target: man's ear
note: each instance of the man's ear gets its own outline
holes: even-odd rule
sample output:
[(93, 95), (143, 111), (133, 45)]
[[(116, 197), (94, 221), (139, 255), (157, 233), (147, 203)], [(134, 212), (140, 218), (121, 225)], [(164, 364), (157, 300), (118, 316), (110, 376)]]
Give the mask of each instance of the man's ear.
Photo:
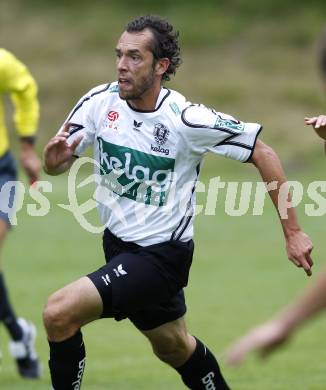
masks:
[(157, 61), (155, 65), (155, 71), (157, 75), (162, 76), (167, 70), (170, 64), (170, 60), (167, 58), (162, 58), (158, 60)]

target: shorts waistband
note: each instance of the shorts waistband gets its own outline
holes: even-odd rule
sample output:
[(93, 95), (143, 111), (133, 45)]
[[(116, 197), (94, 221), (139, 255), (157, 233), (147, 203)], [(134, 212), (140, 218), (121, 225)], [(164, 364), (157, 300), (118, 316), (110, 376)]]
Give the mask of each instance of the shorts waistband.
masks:
[(128, 249), (131, 250), (136, 249), (141, 247), (141, 246), (133, 242), (124, 241), (113, 234), (110, 230), (106, 228), (103, 235), (104, 239), (114, 243), (114, 244), (120, 246), (118, 247), (123, 247)]

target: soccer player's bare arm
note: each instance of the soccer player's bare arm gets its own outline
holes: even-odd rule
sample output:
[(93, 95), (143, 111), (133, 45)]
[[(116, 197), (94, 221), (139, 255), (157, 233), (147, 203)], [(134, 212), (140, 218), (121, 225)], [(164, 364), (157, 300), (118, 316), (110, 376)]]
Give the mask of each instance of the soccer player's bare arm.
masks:
[(269, 354), (286, 342), (298, 327), (302, 325), (306, 321), (322, 311), (326, 309), (326, 268), (324, 268), (317, 281), (308, 289), (294, 302), (284, 309), (272, 319), (254, 328), (230, 346), (226, 354), (226, 360), (231, 365), (237, 365), (243, 362), (248, 354), (253, 351), (257, 351), (265, 356)]
[[(287, 199), (283, 200), (283, 197), (279, 196), (281, 185), (283, 188), (287, 181), (280, 161), (277, 155), (272, 148), (265, 144), (261, 141), (257, 140), (253, 154), (250, 160), (258, 169), (263, 180), (267, 183), (276, 182), (277, 185), (275, 190), (270, 190), (269, 193), (273, 203), (278, 212), (286, 241), (286, 247), (289, 260), (299, 267), (303, 267), (308, 277), (312, 274), (311, 269), (313, 262), (310, 256), (313, 247), (310, 239), (301, 229), (298, 222), (294, 208), (290, 206), (291, 198), (290, 194), (287, 195)], [(284, 205), (280, 204), (281, 200), (286, 202), (287, 205), (285, 217), (280, 214), (280, 210), (284, 209)]]
[(28, 138), (21, 138), (20, 155), (20, 161), (28, 177), (31, 185), (40, 178), (39, 177), (41, 166), (40, 161), (34, 149), (33, 140), (29, 140)]

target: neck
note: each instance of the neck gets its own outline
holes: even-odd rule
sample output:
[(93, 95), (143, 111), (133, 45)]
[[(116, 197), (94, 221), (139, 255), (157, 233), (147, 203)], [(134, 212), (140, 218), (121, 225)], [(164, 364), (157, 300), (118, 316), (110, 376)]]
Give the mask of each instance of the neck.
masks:
[(162, 85), (158, 84), (149, 90), (144, 92), (139, 98), (135, 99), (127, 100), (128, 104), (133, 108), (137, 110), (147, 111), (151, 111), (155, 110), (156, 104), (161, 90), (161, 86)]

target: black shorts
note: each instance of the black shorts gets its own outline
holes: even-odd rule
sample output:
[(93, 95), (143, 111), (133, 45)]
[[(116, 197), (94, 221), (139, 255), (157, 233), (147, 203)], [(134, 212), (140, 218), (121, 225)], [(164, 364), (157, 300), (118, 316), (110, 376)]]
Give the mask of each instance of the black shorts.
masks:
[(0, 158), (0, 218), (6, 222), (9, 228), (11, 226), (10, 219), (10, 213), (8, 210), (14, 211), (13, 206), (15, 194), (15, 187), (13, 186), (11, 187), (9, 192), (3, 190), (3, 186), (10, 181), (16, 181), (17, 177), (17, 170), (15, 161), (11, 153), (8, 151), (5, 155)]
[(105, 229), (103, 237), (103, 247), (107, 264), (96, 271), (88, 275), (101, 295), (103, 302), (103, 310), (102, 317), (113, 317), (118, 321), (128, 317), (139, 330), (148, 330), (177, 319), (185, 314), (186, 308), (184, 294), (182, 289), (187, 285), (189, 272), (192, 260), (194, 246), (192, 240), (187, 242), (173, 241), (168, 241), (144, 247), (131, 242), (124, 242)]

